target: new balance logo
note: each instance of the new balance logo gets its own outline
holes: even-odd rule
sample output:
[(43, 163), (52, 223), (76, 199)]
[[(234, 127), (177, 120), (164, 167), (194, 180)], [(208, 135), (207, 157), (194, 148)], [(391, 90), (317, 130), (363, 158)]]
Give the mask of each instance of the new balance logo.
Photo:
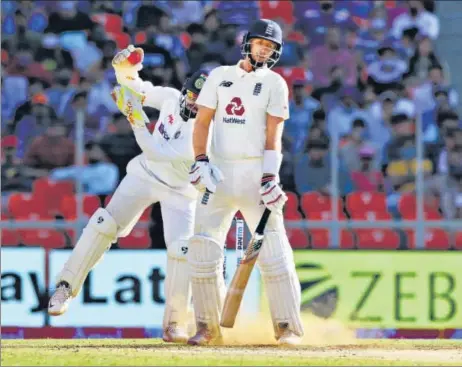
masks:
[(222, 81), (219, 86), (228, 87), (230, 87), (233, 83), (234, 82), (226, 81)]
[(256, 83), (256, 84), (253, 91), (253, 95), (258, 96), (260, 94), (262, 87), (262, 83)]
[(103, 223), (104, 219), (104, 218), (100, 216), (99, 218), (98, 216), (97, 223), (99, 224)]

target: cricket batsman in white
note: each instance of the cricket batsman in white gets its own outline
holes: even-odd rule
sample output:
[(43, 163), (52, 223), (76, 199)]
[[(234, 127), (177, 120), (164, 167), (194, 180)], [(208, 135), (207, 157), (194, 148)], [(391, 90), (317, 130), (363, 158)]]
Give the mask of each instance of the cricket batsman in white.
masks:
[[(112, 95), (119, 109), (125, 114), (133, 129), (137, 142), (144, 152), (131, 160), (127, 166), (127, 174), (120, 184), (106, 208), (100, 208), (93, 214), (74, 248), (72, 253), (58, 277), (56, 289), (49, 302), (48, 311), (49, 315), (62, 315), (68, 308), (70, 301), (78, 295), (89, 272), (101, 259), (104, 254), (117, 239), (128, 235), (146, 208), (156, 202), (160, 202), (168, 257), (165, 291), (166, 304), (163, 322), (163, 340), (169, 342), (186, 342), (188, 338), (186, 331), (188, 310), (190, 299), (190, 283), (187, 259), (188, 241), (193, 234), (193, 229), (197, 192), (188, 180), (189, 167), (194, 163), (194, 154), (192, 144), (192, 133), (197, 109), (195, 102), (207, 77), (207, 73), (200, 71), (194, 73), (185, 83), (181, 92), (173, 88), (154, 86), (150, 83), (139, 78), (138, 71), (142, 68), (143, 50), (131, 45), (114, 56), (113, 64), (118, 82), (121, 86), (115, 88)], [(161, 111), (153, 134), (145, 127), (149, 121), (143, 110), (143, 105), (152, 107)], [(213, 187), (219, 180), (219, 170), (214, 170), (209, 183)]]
[[(219, 323), (225, 295), (225, 286), (221, 272), (224, 239), (236, 211), (240, 210), (251, 230), (255, 230), (265, 208), (269, 208), (271, 212), (258, 262), (268, 298), (276, 339), (280, 345), (297, 345), (304, 333), (300, 315), (301, 289), (294, 265), (293, 254), (284, 226), (282, 210), (287, 197), (279, 185), (279, 171), (282, 159), (281, 149), (283, 128), (283, 122), (289, 117), (287, 84), (281, 76), (269, 69), (280, 59), (283, 44), (281, 27), (273, 21), (262, 19), (255, 22), (243, 38), (242, 47), (243, 59), (236, 65), (218, 67), (211, 72), (197, 101), (198, 109), (193, 135), (194, 152), (196, 160), (190, 171), (190, 180), (200, 192), (209, 191), (208, 200), (199, 200), (196, 213), (195, 235), (190, 239), (188, 256), (191, 278), (193, 302), (196, 320), (197, 333), (187, 342), (192, 345), (220, 344), (222, 339)], [(214, 181), (211, 162), (219, 168), (225, 178), (217, 186), (208, 184)], [(211, 120), (214, 120), (210, 152), (206, 151)]]

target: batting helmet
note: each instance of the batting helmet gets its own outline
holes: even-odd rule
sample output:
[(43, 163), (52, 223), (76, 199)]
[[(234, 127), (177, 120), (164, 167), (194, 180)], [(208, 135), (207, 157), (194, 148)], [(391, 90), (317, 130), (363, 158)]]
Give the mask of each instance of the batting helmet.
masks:
[[(241, 48), (241, 52), (244, 57), (249, 57), (250, 62), (254, 69), (263, 67), (266, 64), (270, 68), (276, 64), (279, 60), (282, 52), (283, 42), (282, 31), (279, 25), (272, 20), (264, 19), (260, 19), (253, 24), (247, 33), (243, 37)], [(250, 41), (255, 38), (258, 38), (272, 41), (276, 46), (273, 52), (266, 62), (258, 62), (251, 56), (251, 46)]]
[(189, 119), (196, 117), (197, 107), (195, 103), (206, 80), (208, 76), (207, 72), (203, 70), (198, 70), (185, 80), (181, 91), (180, 102), (180, 116), (186, 121)]

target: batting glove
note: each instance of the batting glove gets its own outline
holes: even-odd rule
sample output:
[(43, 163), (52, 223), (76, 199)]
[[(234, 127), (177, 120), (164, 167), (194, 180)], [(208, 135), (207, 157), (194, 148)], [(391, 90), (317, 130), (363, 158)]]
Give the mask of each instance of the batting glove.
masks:
[(207, 191), (211, 193), (215, 193), (216, 189), (216, 185), (224, 179), (223, 175), (217, 167), (210, 163), (208, 157), (205, 155), (199, 155), (191, 168), (189, 175), (190, 182), (199, 192), (203, 192)]
[(261, 186), (259, 191), (263, 202), (266, 207), (267, 208), (272, 211), (282, 211), (284, 205), (287, 200), (287, 196), (278, 183), (277, 183), (275, 175), (264, 175), (261, 181)]

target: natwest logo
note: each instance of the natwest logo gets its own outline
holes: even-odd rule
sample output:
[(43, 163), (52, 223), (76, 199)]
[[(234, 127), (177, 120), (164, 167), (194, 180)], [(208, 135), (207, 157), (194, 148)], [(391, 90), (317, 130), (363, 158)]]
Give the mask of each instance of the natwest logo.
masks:
[(241, 116), (245, 113), (245, 109), (240, 98), (238, 97), (234, 97), (231, 101), (226, 107), (225, 109), (227, 114), (230, 115)]

